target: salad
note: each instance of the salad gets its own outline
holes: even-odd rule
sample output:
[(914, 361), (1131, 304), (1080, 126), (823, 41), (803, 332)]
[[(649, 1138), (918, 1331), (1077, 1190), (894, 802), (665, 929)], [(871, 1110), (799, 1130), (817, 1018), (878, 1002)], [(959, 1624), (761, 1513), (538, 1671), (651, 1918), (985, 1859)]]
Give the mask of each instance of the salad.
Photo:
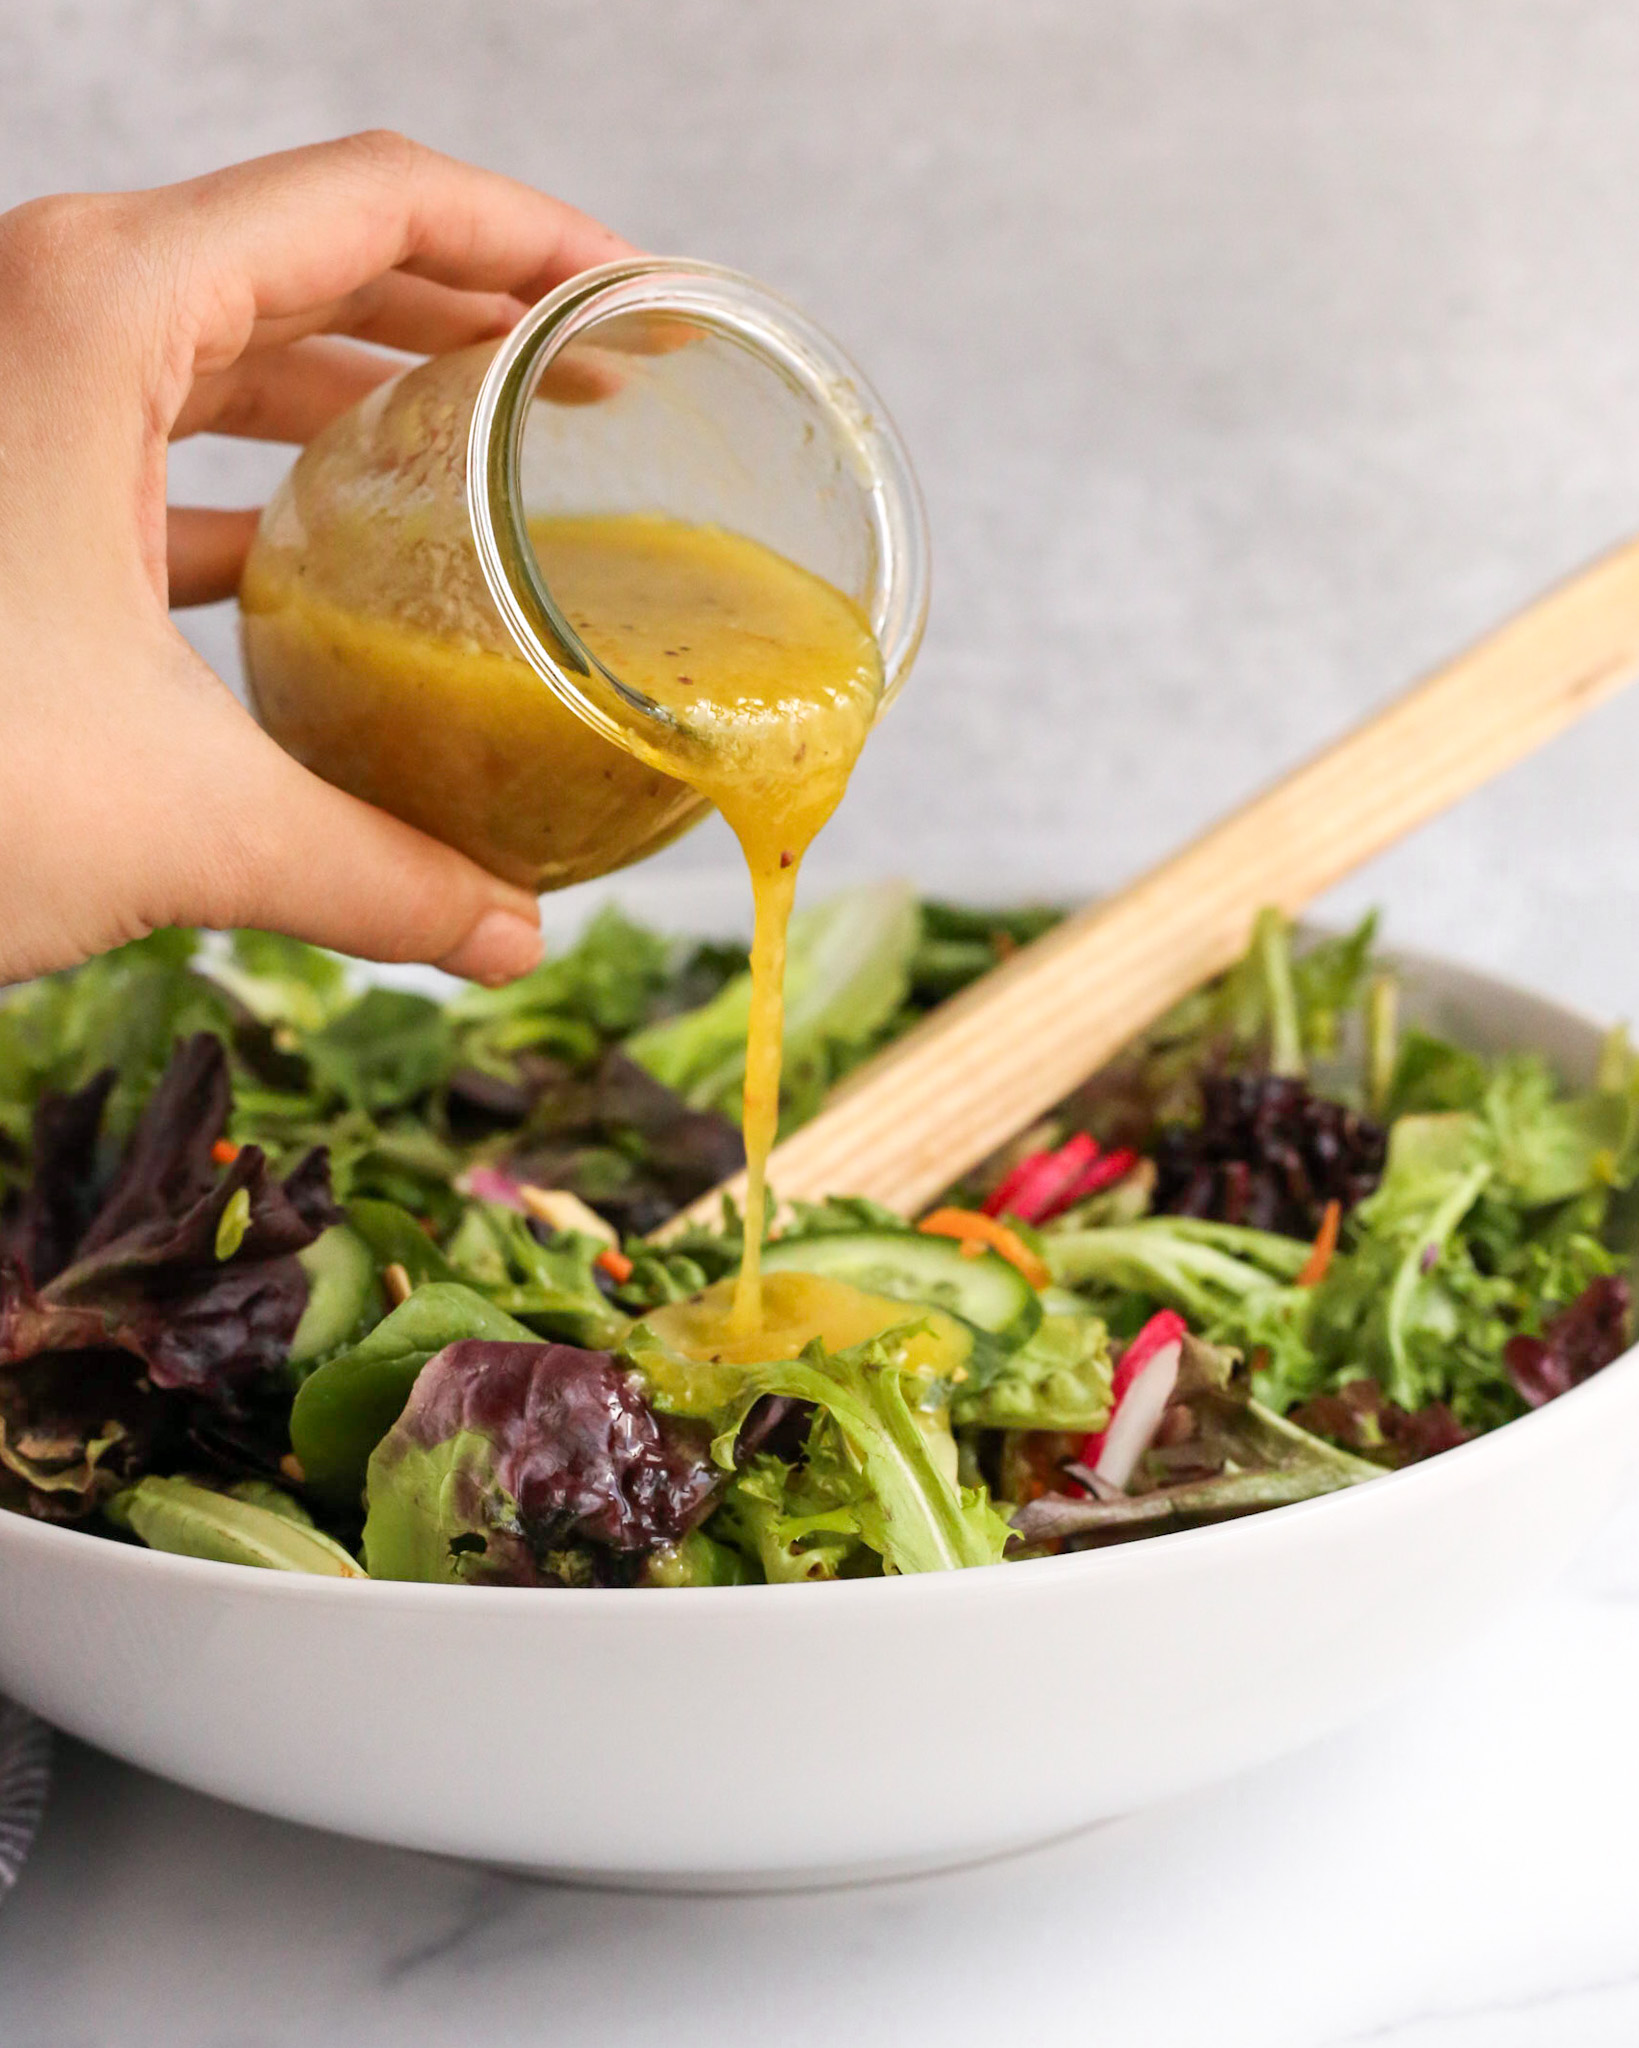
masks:
[[(802, 1582), (1010, 1562), (1225, 1520), (1355, 1485), (1505, 1424), (1599, 1371), (1630, 1342), (1629, 1254), (1639, 1218), (1639, 1057), (1612, 1033), (1593, 1089), (1573, 1093), (1533, 1054), (1487, 1059), (1400, 1021), (1395, 976), (1375, 955), (1373, 925), (1304, 947), (1268, 912), (1248, 954), (919, 1219), (844, 1197), (781, 1214), (767, 1248), (765, 1328), (744, 1346), (702, 1343), (703, 1309), (733, 1285), (744, 1233), (731, 1207), (707, 1227), (679, 1214), (742, 1164), (736, 1112), (749, 990), (743, 948), (673, 942), (606, 909), (572, 948), (512, 987), (439, 1000), (405, 987), (357, 985), (335, 956), (259, 933), (219, 940), (168, 930), (0, 1004), (0, 1507), (130, 1543), (243, 1565), (332, 1575), (553, 1588)], [(852, 1066), (1053, 922), (1052, 910), (967, 911), (889, 884), (845, 892), (792, 922), (784, 1122), (798, 1124)]]

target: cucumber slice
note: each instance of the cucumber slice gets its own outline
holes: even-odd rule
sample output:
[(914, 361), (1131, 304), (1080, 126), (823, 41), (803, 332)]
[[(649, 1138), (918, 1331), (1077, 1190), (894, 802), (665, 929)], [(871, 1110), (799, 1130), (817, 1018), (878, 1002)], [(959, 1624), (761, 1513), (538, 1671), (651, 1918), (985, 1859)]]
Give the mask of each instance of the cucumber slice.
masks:
[(836, 1233), (772, 1242), (764, 1250), (765, 1271), (795, 1270), (827, 1275), (874, 1294), (941, 1307), (994, 1338), (1009, 1351), (1026, 1342), (1042, 1321), (1042, 1302), (1034, 1287), (1014, 1266), (991, 1250), (970, 1258), (954, 1240), (912, 1232), (865, 1231)]
[(375, 1261), (364, 1239), (343, 1223), (327, 1228), (310, 1246), (295, 1254), (309, 1281), (309, 1296), (291, 1343), (288, 1362), (297, 1369), (305, 1368), (356, 1337), (364, 1323), (378, 1319), (384, 1305), (377, 1282)]

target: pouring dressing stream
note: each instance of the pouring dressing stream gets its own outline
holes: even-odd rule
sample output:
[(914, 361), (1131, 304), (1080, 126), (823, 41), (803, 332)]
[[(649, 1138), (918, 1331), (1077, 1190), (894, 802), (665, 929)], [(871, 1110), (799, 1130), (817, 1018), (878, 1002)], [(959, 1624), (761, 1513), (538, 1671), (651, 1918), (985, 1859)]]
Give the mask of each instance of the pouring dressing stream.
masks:
[(649, 258), (581, 275), (541, 302), (504, 342), (433, 359), (373, 394), (312, 441), (267, 509), (241, 585), (242, 633), (253, 707), (270, 733), (312, 769), (528, 887), (559, 888), (646, 857), (715, 806), (737, 835), (755, 907), (744, 1100), (746, 1251), (731, 1303), (714, 1295), (695, 1334), (706, 1344), (766, 1340), (760, 1272), (766, 1164), (779, 1122), (786, 930), (804, 854), (839, 802), (870, 728), (912, 663), (926, 614), (927, 548), (916, 487), (898, 437), (856, 367), (794, 308), (750, 280), (707, 266)]
[(651, 516), (532, 520), (531, 533), (544, 570), (575, 629), (600, 660), (667, 710), (687, 712), (704, 745), (663, 766), (715, 805), (735, 833), (746, 861), (755, 911), (743, 1118), (747, 1163), (745, 1256), (734, 1294), (729, 1328), (743, 1336), (761, 1325), (760, 1275), (767, 1157), (777, 1136), (782, 1058), (786, 933), (803, 856), (838, 805), (875, 716), (883, 676), (877, 644), (857, 605), (822, 580), (740, 535)]

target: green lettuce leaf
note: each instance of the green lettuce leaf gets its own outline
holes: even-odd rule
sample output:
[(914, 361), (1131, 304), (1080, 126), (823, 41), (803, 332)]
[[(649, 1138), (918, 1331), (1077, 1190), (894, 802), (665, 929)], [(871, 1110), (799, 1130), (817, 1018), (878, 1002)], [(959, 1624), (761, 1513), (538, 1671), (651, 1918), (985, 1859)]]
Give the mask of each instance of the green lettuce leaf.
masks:
[(445, 1006), (413, 992), (377, 986), (366, 990), (316, 1031), (303, 1034), (299, 1043), (317, 1092), (369, 1115), (427, 1094), (444, 1078), (453, 1060), (453, 1031)]
[(921, 935), (911, 963), (911, 1001), (916, 1008), (924, 1011), (953, 996), (1062, 921), (1063, 911), (1053, 906), (1033, 905), (1003, 909), (965, 906), (929, 899), (922, 904)]
[(105, 1511), (116, 1525), (130, 1530), (150, 1548), (223, 1563), (344, 1578), (363, 1578), (364, 1571), (344, 1548), (319, 1530), (296, 1501), (265, 1482), (249, 1482), (224, 1490), (188, 1478), (148, 1475), (110, 1500)]
[(616, 906), (607, 906), (593, 917), (574, 945), (506, 988), (465, 990), (448, 1005), (462, 1058), (481, 1067), (508, 1073), (512, 1056), (521, 1050), (553, 1052), (578, 1062), (590, 1060), (604, 1042), (622, 1037), (643, 1024), (665, 991), (671, 971), (672, 946), (665, 939), (628, 919)]
[(458, 1228), (445, 1247), (446, 1260), (458, 1278), (538, 1333), (595, 1349), (617, 1345), (629, 1326), (629, 1318), (616, 1309), (596, 1283), (595, 1262), (606, 1248), (600, 1239), (572, 1232), (555, 1232), (548, 1244), (540, 1243), (527, 1218), (498, 1203), (470, 1201)]
[[(24, 1159), (36, 1100), (47, 1090), (66, 1095), (82, 1090), (102, 1069), (113, 1068), (116, 1077), (104, 1124), (110, 1136), (127, 1135), (166, 1068), (176, 1041), (205, 1030), (230, 1040), (237, 1020), (232, 999), (195, 969), (197, 934), (185, 929), (164, 929), (71, 970), (8, 989), (0, 1011), (0, 1132), (12, 1142), (13, 1158)], [(0, 1162), (0, 1185), (20, 1185), (26, 1176)]]
[(641, 1584), (664, 1589), (706, 1586), (739, 1585), (754, 1582), (757, 1576), (741, 1548), (718, 1540), (699, 1529), (693, 1529), (675, 1544), (660, 1544), (645, 1559)]
[(290, 1439), (306, 1483), (316, 1495), (341, 1507), (356, 1507), (363, 1493), (370, 1456), (400, 1416), (427, 1361), (451, 1343), (470, 1338), (536, 1342), (536, 1334), (469, 1287), (437, 1282), (420, 1286), (360, 1343), (315, 1370), (300, 1387), (291, 1410)]
[[(920, 929), (917, 901), (907, 884), (888, 882), (844, 891), (793, 917), (789, 932), (786, 983), (785, 1065), (787, 1097), (806, 1110), (844, 1061), (879, 1038), (904, 1005)], [(738, 1115), (750, 997), (749, 975), (740, 975), (703, 1007), (640, 1031), (626, 1043), (629, 1055), (693, 1105)]]
[(1169, 1216), (1093, 1229), (1043, 1233), (1042, 1241), (1050, 1272), (1057, 1284), (1093, 1292), (1130, 1291), (1180, 1310), (1204, 1331), (1236, 1316), (1249, 1299), (1279, 1290), (1288, 1294), (1308, 1248), (1291, 1238), (1240, 1227)]
[(382, 1267), (397, 1263), (416, 1289), (429, 1282), (451, 1283), (484, 1296), (495, 1306), (540, 1334), (595, 1348), (620, 1341), (630, 1322), (603, 1293), (595, 1276), (595, 1261), (604, 1249), (602, 1240), (576, 1233), (555, 1233), (547, 1244), (541, 1243), (525, 1217), (502, 1204), (474, 1199), (464, 1202), (457, 1226), (441, 1247), (397, 1204), (365, 1199), (348, 1204), (347, 1217)]
[(213, 979), (228, 987), (264, 1025), (316, 1032), (349, 1006), (353, 999), (347, 963), (336, 954), (278, 934), (247, 930), (233, 934), (225, 959), (212, 959), (209, 970)]
[[(842, 1437), (832, 1428), (816, 1430), (803, 1463), (790, 1466), (773, 1457), (756, 1457), (734, 1477), (710, 1526), (714, 1534), (745, 1556), (767, 1583), (797, 1583), (881, 1573), (884, 1535), (864, 1475), (849, 1461)], [(880, 1537), (876, 1546), (867, 1541), (867, 1528)]]
[(1110, 1414), (1111, 1390), (1110, 1334), (1102, 1318), (1079, 1310), (1047, 1314), (1025, 1345), (998, 1361), (990, 1374), (953, 1390), (951, 1419), (956, 1427), (1088, 1432), (1104, 1428)]
[(346, 1204), (346, 1220), (370, 1249), (379, 1270), (393, 1263), (402, 1267), (414, 1288), (430, 1281), (461, 1283), (464, 1277), (410, 1212), (397, 1203), (361, 1197)]
[[(815, 1403), (836, 1433), (839, 1447), (821, 1455), (821, 1470), (839, 1476), (838, 1454), (859, 1477), (851, 1498), (824, 1510), (846, 1521), (830, 1533), (851, 1533), (882, 1557), (885, 1569), (899, 1573), (934, 1571), (1000, 1562), (1008, 1528), (983, 1491), (957, 1485), (955, 1446), (943, 1421), (942, 1389), (930, 1389), (905, 1368), (901, 1339), (916, 1325), (908, 1325), (859, 1346), (829, 1354), (816, 1342), (799, 1359), (749, 1367), (747, 1395), (740, 1418), (717, 1439), (718, 1462), (732, 1467), (734, 1437), (756, 1399), (772, 1394)], [(808, 1463), (813, 1467), (817, 1451), (811, 1439)]]

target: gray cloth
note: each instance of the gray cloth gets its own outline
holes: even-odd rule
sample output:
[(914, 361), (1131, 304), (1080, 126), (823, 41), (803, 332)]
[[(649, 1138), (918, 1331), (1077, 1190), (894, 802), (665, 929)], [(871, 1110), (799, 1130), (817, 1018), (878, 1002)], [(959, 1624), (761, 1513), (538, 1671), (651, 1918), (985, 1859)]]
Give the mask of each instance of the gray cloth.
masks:
[(46, 1726), (9, 1701), (0, 1698), (0, 1901), (4, 1898), (16, 1880), (33, 1839), (46, 1800), (50, 1771), (50, 1733)]

